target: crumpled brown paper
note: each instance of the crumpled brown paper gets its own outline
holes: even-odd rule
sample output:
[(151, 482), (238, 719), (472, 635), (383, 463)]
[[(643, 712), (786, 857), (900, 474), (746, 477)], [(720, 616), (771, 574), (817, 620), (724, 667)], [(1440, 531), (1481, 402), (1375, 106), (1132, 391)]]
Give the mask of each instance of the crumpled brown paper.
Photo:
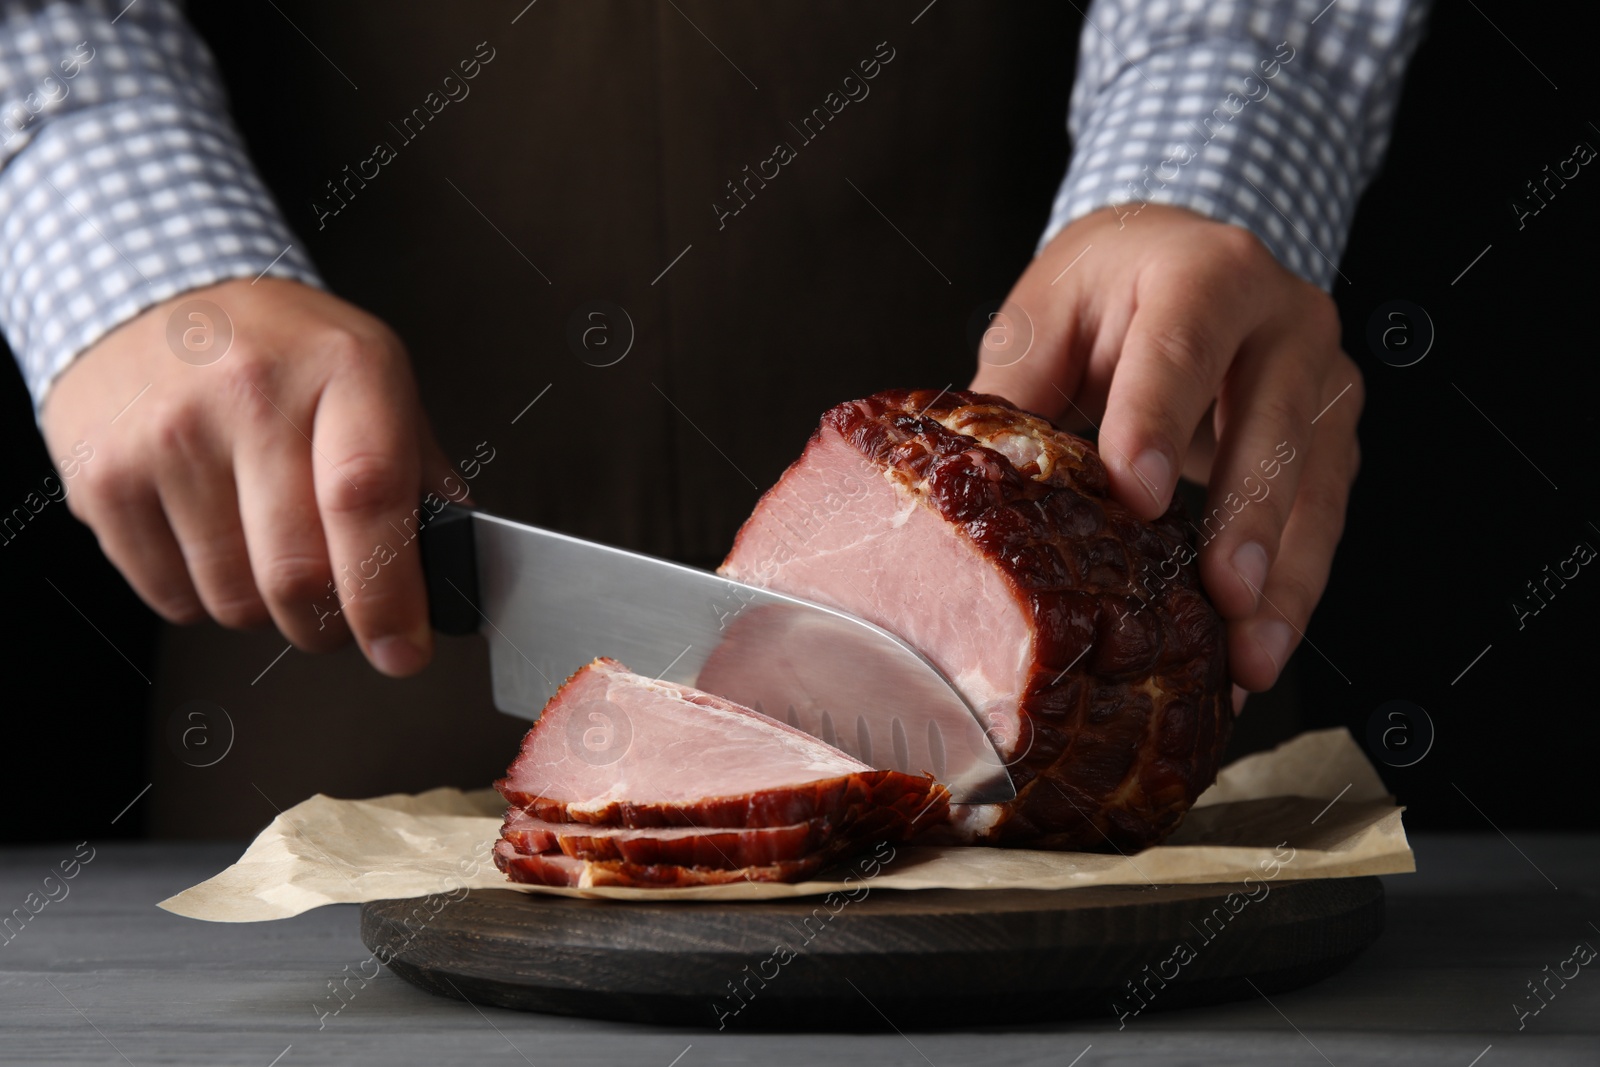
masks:
[[(1093, 885), (1239, 882), (1246, 877), (1300, 879), (1411, 872), (1415, 867), (1397, 805), (1348, 731), (1339, 729), (1305, 733), (1271, 751), (1242, 758), (1224, 769), (1168, 842), (1130, 856), (995, 848), (896, 846), (893, 859), (871, 878), (874, 889), (1054, 889)], [(160, 903), (168, 911), (202, 920), (239, 922), (286, 918), (325, 904), (417, 897), (469, 888), (492, 888), (610, 899), (750, 900), (859, 890), (859, 874), (850, 885), (828, 876), (793, 884), (755, 882), (671, 889), (537, 887), (510, 883), (489, 859), (506, 804), (490, 789), (468, 793), (443, 787), (418, 795), (398, 794), (366, 800), (337, 800), (319, 794), (282, 813), (258, 836), (238, 862), (212, 878)]]

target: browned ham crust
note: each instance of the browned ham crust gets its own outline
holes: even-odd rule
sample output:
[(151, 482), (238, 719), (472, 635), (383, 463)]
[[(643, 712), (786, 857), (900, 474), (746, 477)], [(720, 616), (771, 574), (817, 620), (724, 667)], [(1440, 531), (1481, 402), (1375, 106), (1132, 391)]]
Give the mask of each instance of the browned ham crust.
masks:
[(961, 391), (892, 390), (830, 409), (802, 455), (758, 504), (719, 572), (852, 612), (901, 635), (945, 671), (990, 726), (1019, 790), (1012, 803), (955, 810), (954, 825), (962, 840), (1073, 849), (1140, 848), (1169, 834), (1215, 774), (1232, 723), (1224, 625), (1202, 590), (1189, 530), (1176, 507), (1153, 523), (1142, 522), (1109, 496), (1107, 474), (1093, 445), (997, 397)]

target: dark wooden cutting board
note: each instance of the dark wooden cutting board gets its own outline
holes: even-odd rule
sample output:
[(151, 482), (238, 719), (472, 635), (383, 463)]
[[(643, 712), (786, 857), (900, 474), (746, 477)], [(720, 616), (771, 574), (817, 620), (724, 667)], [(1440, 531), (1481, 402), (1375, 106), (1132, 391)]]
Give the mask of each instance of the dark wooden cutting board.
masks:
[(413, 900), (370, 902), (361, 907), (361, 937), (402, 977), (425, 990), (485, 1005), (601, 1018), (722, 1028), (873, 1029), (978, 1025), (1096, 1015), (1124, 1016), (1130, 1025), (1147, 1012), (1268, 994), (1314, 982), (1341, 968), (1375, 940), (1383, 926), (1383, 887), (1378, 877), (1277, 882), (1257, 900), (1244, 899), (1238, 884), (1090, 887), (1065, 890), (878, 890), (856, 900), (811, 898), (711, 903), (585, 900), (501, 890), (475, 890), (421, 922)]

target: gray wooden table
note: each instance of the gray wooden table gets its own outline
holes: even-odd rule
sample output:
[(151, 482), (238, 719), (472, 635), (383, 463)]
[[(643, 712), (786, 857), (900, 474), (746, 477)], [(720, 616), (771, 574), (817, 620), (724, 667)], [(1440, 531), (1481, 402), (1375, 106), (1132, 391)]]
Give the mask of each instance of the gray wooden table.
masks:
[(510, 1012), (431, 997), (383, 971), (331, 1016), (330, 981), (355, 972), (370, 955), (357, 936), (356, 907), (337, 905), (281, 922), (233, 925), (200, 923), (160, 912), (153, 903), (217, 871), (237, 856), (240, 845), (102, 845), (61, 896), (60, 883), (44, 879), (74, 852), (70, 846), (0, 850), (0, 918), (30, 904), (38, 912), (0, 932), (0, 1064), (187, 1064), (295, 1067), (311, 1064), (563, 1064), (699, 1067), (712, 1064), (1039, 1065), (1066, 1067), (1149, 1064), (1435, 1064), (1463, 1067), (1600, 1063), (1600, 960), (1583, 967), (1519, 1025), (1517, 1010), (1534, 1008), (1527, 985), (1561, 969), (1581, 941), (1600, 947), (1600, 836), (1513, 834), (1515, 845), (1495, 834), (1415, 839), (1420, 874), (1389, 878), (1388, 931), (1347, 971), (1302, 991), (1207, 1009), (1145, 1013), (1119, 1031), (1114, 1019), (979, 1031), (860, 1034), (756, 1034), (666, 1029)]

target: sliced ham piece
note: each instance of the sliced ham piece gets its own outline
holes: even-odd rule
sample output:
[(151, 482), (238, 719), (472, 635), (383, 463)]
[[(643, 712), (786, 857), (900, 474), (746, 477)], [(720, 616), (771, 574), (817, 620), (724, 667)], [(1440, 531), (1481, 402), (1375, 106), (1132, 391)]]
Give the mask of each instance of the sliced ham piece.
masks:
[(665, 828), (639, 829), (542, 820), (516, 807), (507, 814), (501, 835), (520, 854), (559, 852), (580, 860), (620, 861), (629, 863), (734, 868), (801, 859), (820, 848), (832, 835), (832, 824), (824, 818), (784, 826), (753, 828)]
[(820, 818), (830, 818), (837, 826), (852, 823), (875, 811), (916, 809), (930, 800), (930, 778), (914, 777), (890, 770), (872, 770), (743, 794), (721, 794), (669, 802), (616, 800), (597, 808), (587, 805), (572, 805), (564, 799), (542, 796), (506, 785), (507, 778), (495, 784), (509, 802), (544, 820), (592, 825), (636, 828), (708, 827), (713, 828), (757, 828), (785, 826)]
[(1190, 533), (1176, 507), (1154, 523), (1143, 523), (1109, 497), (1106, 471), (1092, 445), (997, 397), (961, 391), (895, 390), (830, 409), (802, 455), (758, 504), (719, 571), (728, 577), (820, 602), (868, 619), (900, 635), (939, 667), (979, 713), (1012, 770), (1019, 796), (1007, 804), (956, 808), (952, 825), (961, 840), (1079, 849), (1139, 848), (1166, 837), (1214, 776), (1232, 724), (1223, 623), (1202, 591)]
[(559, 852), (528, 855), (520, 854), (503, 838), (494, 845), (494, 861), (511, 881), (528, 884), (582, 888), (609, 886), (640, 888), (677, 888), (704, 885), (717, 885), (748, 881), (795, 881), (808, 877), (851, 850), (838, 845), (800, 859), (732, 869), (697, 867), (664, 864), (650, 865), (576, 859)]
[(602, 822), (621, 805), (669, 807), (701, 805), (708, 796), (738, 796), (871, 770), (869, 766), (800, 731), (711, 694), (633, 674), (614, 660), (600, 657), (574, 674), (548, 703), (498, 789), (516, 804), (519, 795), (557, 801), (571, 819)]
[(555, 885), (689, 885), (798, 878), (875, 841), (904, 839), (948, 819), (948, 792), (932, 778), (878, 770), (784, 723), (709, 693), (633, 674), (614, 660), (600, 658), (576, 672), (548, 702), (505, 777), (495, 786), (511, 804), (495, 854), (497, 865), (515, 881)]
[(547, 821), (628, 827), (775, 827), (826, 817), (841, 825), (905, 800), (928, 802), (944, 791), (929, 779), (876, 769), (786, 724), (709, 693), (633, 674), (614, 660), (600, 657), (574, 674), (550, 700), (497, 789), (511, 804)]

